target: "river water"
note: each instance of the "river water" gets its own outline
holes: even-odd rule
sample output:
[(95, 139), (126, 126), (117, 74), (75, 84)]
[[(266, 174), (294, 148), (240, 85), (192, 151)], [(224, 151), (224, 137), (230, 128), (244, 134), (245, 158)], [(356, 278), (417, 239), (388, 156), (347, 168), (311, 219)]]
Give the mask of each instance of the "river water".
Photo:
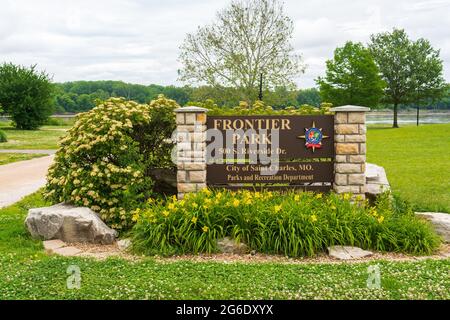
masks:
[[(450, 111), (445, 111), (437, 113), (429, 113), (421, 111), (419, 118), (420, 123), (425, 124), (429, 124), (450, 123)], [(393, 121), (393, 113), (385, 112), (371, 112), (367, 114), (367, 124), (391, 124)], [(401, 124), (416, 124), (416, 113), (399, 113), (398, 118), (398, 122)], [(56, 115), (52, 117), (64, 119), (69, 119), (74, 116)]]
[[(450, 111), (445, 111), (432, 113), (423, 111), (421, 111), (419, 118), (419, 122), (422, 124), (431, 124), (450, 123)], [(393, 112), (369, 112), (367, 115), (367, 124), (393, 124)], [(416, 124), (416, 113), (399, 113), (398, 118), (399, 124)], [(55, 115), (54, 117), (65, 119), (69, 119), (74, 116)]]

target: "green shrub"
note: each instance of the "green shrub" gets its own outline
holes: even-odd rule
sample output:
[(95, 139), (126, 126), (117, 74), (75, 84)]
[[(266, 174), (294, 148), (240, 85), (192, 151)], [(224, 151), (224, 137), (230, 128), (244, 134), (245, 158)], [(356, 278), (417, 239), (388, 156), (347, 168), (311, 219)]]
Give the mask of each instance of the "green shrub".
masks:
[(8, 63), (0, 64), (0, 103), (5, 112), (13, 119), (14, 124), (17, 129), (30, 130), (36, 129), (43, 125), (54, 110), (54, 105), (52, 97), (54, 89), (50, 76), (44, 72), (39, 72), (34, 65), (28, 68)]
[(153, 181), (150, 174), (152, 168), (170, 166), (170, 149), (173, 145), (164, 139), (170, 137), (175, 127), (173, 116), (174, 108), (178, 107), (175, 101), (160, 96), (148, 105), (125, 100), (120, 98), (111, 98), (88, 112), (79, 115), (75, 124), (69, 131), (68, 135), (60, 141), (60, 146), (48, 174), (45, 196), (55, 202), (66, 202), (88, 207), (101, 214), (102, 219), (114, 229), (128, 229), (132, 224), (130, 212), (139, 207), (152, 195)]
[(0, 143), (5, 142), (7, 142), (7, 137), (5, 132), (1, 130), (0, 131)]
[(329, 245), (351, 245), (384, 251), (398, 251), (419, 254), (430, 254), (439, 244), (439, 240), (428, 223), (418, 220), (410, 211), (400, 212), (393, 210), (389, 196), (381, 197), (376, 206), (362, 205), (354, 205), (349, 202), (351, 195), (296, 193), (280, 194), (268, 192), (256, 192), (240, 191), (236, 193), (228, 191), (213, 192), (206, 190), (200, 193), (188, 195), (184, 200), (178, 201), (172, 199), (150, 203), (148, 209), (134, 212), (133, 220), (139, 221), (133, 229), (133, 246), (136, 251), (147, 254), (160, 254), (167, 255), (189, 253), (211, 253), (217, 251), (217, 239), (228, 236), (245, 243), (253, 250), (263, 253), (282, 254), (294, 257), (310, 255), (325, 251)]

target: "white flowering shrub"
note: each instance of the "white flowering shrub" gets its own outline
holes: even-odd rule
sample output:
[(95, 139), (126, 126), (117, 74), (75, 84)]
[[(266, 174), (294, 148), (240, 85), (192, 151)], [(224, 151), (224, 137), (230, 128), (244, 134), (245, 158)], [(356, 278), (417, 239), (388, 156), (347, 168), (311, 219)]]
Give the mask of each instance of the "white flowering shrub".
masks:
[(68, 135), (62, 139), (53, 164), (48, 172), (45, 197), (55, 202), (65, 202), (88, 207), (100, 214), (103, 220), (114, 229), (127, 229), (132, 226), (132, 211), (142, 206), (152, 194), (153, 181), (149, 173), (152, 168), (171, 166), (170, 159), (171, 144), (167, 141), (175, 127), (173, 111), (178, 106), (175, 101), (160, 96), (149, 104), (140, 104), (120, 98), (113, 98), (101, 103), (90, 111), (79, 115), (75, 124), (69, 131)]

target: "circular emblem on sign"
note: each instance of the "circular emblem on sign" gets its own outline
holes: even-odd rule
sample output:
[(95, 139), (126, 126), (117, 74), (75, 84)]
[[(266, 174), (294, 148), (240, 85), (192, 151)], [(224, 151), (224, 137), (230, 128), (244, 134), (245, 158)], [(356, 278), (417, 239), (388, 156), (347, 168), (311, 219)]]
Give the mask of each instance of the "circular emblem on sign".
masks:
[(327, 138), (328, 138), (328, 136), (324, 136), (322, 132), (322, 128), (318, 128), (315, 126), (315, 122), (314, 121), (311, 128), (305, 128), (305, 134), (306, 135), (298, 137), (306, 140), (305, 147), (312, 150), (314, 153), (315, 149), (319, 149), (322, 148), (322, 139)]

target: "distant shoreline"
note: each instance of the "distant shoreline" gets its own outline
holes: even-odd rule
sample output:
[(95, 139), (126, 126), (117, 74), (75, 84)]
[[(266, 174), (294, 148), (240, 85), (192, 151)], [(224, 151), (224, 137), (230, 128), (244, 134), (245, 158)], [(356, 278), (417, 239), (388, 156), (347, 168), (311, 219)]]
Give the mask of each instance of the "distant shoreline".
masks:
[[(440, 111), (426, 110), (422, 110), (421, 108), (420, 112), (420, 116), (425, 115), (448, 115), (450, 114), (450, 110), (445, 111), (439, 110)], [(385, 111), (387, 110), (379, 111), (375, 110), (369, 112), (368, 115), (381, 115), (379, 116), (388, 115), (393, 115), (393, 111)], [(401, 115), (416, 115), (416, 111), (399, 111), (398, 114)]]
[[(420, 109), (420, 117), (429, 115), (438, 116), (443, 115), (441, 116), (446, 116), (450, 115), (450, 110), (436, 110), (438, 111), (430, 110), (424, 110)], [(384, 109), (385, 110), (374, 110), (367, 113), (368, 116), (393, 116), (393, 111)], [(56, 118), (69, 119), (74, 118), (78, 115), (75, 113), (70, 114), (55, 114), (50, 117), (52, 118)], [(398, 112), (398, 115), (403, 116), (416, 116), (416, 110), (410, 110), (406, 111), (404, 110)], [(11, 117), (4, 116), (0, 116), (0, 120), (6, 121)]]
[[(450, 114), (450, 110), (441, 110), (437, 111), (429, 110), (422, 110), (421, 108), (420, 112), (420, 116), (431, 115), (448, 115)], [(385, 110), (373, 110), (368, 113), (368, 115), (390, 116), (393, 115), (393, 111)], [(52, 117), (57, 118), (71, 118), (76, 116), (78, 114), (54, 114), (56, 115), (52, 115)], [(398, 115), (416, 115), (416, 111), (415, 110), (412, 110), (408, 111), (399, 111)]]

